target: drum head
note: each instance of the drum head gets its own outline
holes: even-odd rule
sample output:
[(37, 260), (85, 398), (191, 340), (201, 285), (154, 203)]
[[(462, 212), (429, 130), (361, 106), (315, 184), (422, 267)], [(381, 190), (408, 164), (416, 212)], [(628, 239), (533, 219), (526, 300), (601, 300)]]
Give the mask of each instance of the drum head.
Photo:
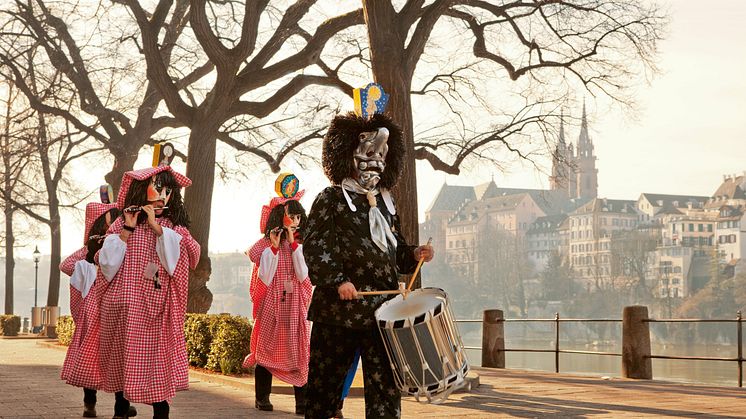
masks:
[(442, 311), (442, 305), (447, 299), (445, 292), (438, 288), (423, 288), (411, 292), (405, 300), (402, 295), (398, 295), (394, 298), (385, 302), (376, 312), (376, 319), (380, 322), (393, 322), (401, 320), (410, 320), (426, 313), (430, 313), (432, 317)]

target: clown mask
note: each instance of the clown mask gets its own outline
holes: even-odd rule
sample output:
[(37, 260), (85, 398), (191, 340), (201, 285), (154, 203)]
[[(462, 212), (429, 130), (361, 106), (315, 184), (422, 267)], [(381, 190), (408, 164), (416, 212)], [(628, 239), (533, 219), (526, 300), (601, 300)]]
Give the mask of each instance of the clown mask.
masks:
[(155, 214), (160, 216), (163, 212), (163, 207), (167, 207), (172, 193), (172, 188), (163, 185), (160, 177), (156, 175), (150, 178), (150, 182), (147, 189), (147, 196), (148, 204), (153, 206), (155, 209)]
[(383, 127), (375, 131), (363, 132), (359, 135), (359, 144), (354, 154), (355, 174), (355, 180), (364, 188), (370, 190), (376, 187), (385, 168), (385, 161), (388, 150), (387, 140), (388, 142), (389, 132), (387, 128)]
[(289, 228), (290, 231), (294, 233), (297, 230), (301, 220), (301, 214), (288, 214), (288, 208), (286, 205), (285, 210), (285, 214), (283, 219), (283, 223), (284, 227)]

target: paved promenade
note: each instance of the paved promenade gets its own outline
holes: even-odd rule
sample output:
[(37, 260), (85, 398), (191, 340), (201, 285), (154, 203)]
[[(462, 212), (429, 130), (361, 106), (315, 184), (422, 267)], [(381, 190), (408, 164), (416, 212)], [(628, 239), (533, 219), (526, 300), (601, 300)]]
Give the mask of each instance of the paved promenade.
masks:
[[(684, 385), (657, 381), (607, 380), (595, 378), (509, 370), (476, 369), (482, 384), (470, 393), (455, 394), (443, 405), (422, 405), (409, 398), (403, 399), (403, 418), (444, 418), (448, 417), (475, 418), (650, 418), (673, 417), (721, 418), (746, 417), (746, 390), (738, 388)], [(80, 418), (82, 411), (82, 390), (62, 384), (59, 378), (59, 371), (65, 352), (29, 339), (0, 339), (0, 418)], [(203, 373), (190, 376), (190, 391), (180, 393), (173, 399), (172, 418), (295, 418), (293, 397), (288, 394), (275, 394), (271, 397), (276, 412), (261, 414), (252, 407), (254, 402), (251, 379), (242, 379), (240, 386), (230, 382), (216, 383), (207, 382)], [(345, 406), (345, 417), (364, 418), (363, 398), (351, 396)], [(111, 417), (113, 410), (113, 395), (101, 393), (98, 406), (99, 417)], [(136, 405), (142, 418), (153, 417), (150, 406)]]

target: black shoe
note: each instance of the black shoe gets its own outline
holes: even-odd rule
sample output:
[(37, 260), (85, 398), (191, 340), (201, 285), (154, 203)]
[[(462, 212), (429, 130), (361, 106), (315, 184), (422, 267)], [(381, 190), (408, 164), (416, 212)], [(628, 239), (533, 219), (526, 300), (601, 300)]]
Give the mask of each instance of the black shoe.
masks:
[(295, 410), (295, 414), (298, 415), (304, 415), (305, 413), (305, 404), (296, 404)]
[(343, 413), (341, 409), (337, 409), (333, 417), (335, 419), (344, 419), (344, 417)]
[(95, 408), (95, 403), (90, 404), (86, 403), (85, 405), (84, 403), (84, 408), (83, 417), (89, 418), (93, 418), (97, 417), (97, 414)]
[(256, 410), (257, 409), (261, 411), (273, 411), (273, 406), (270, 402), (268, 398), (264, 400), (261, 400), (257, 399), (255, 403)]
[(130, 405), (127, 413), (127, 417), (129, 418), (137, 416), (137, 412), (136, 408), (132, 405)]

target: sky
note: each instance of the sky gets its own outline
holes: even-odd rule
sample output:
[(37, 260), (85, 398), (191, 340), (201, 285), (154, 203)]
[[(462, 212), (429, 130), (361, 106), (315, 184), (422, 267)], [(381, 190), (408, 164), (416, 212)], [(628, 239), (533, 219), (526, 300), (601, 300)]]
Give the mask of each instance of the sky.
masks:
[[(637, 92), (638, 110), (631, 116), (614, 108), (610, 109), (587, 97), (590, 136), (594, 143), (597, 158), (599, 197), (636, 200), (642, 192), (710, 196), (726, 174), (743, 173), (746, 169), (746, 55), (742, 52), (746, 39), (746, 1), (732, 0), (705, 3), (692, 0), (675, 0), (668, 4), (671, 19), (666, 38), (659, 46), (659, 74)], [(258, 221), (261, 208), (272, 197), (275, 174), (259, 171), (250, 175), (251, 181), (218, 182), (214, 195), (210, 247), (211, 252), (243, 251), (259, 237)], [(476, 185), (494, 179), (499, 187), (548, 188), (547, 175), (529, 166), (516, 165), (503, 172), (485, 165), (475, 167), (457, 176), (434, 172), (427, 163), (417, 162), (420, 220), (443, 184)], [(304, 170), (290, 158), (282, 170), (295, 172), (307, 194), (302, 201), (308, 211), (315, 195), (329, 183), (319, 169)], [(79, 247), (82, 234), (82, 214), (66, 214), (63, 226), (63, 254), (69, 254)], [(76, 180), (83, 190), (95, 191), (111, 163), (100, 164), (76, 171)], [(142, 167), (149, 165), (150, 151), (145, 150), (135, 166)], [(578, 128), (566, 128), (566, 140), (577, 141)], [(18, 251), (19, 258), (30, 257), (35, 242)], [(44, 255), (49, 253), (49, 241), (38, 240), (39, 249)], [(178, 172), (185, 173), (185, 163), (178, 161), (173, 166)], [(582, 109), (569, 109), (568, 113), (578, 118)], [(550, 162), (542, 162), (549, 169)]]

